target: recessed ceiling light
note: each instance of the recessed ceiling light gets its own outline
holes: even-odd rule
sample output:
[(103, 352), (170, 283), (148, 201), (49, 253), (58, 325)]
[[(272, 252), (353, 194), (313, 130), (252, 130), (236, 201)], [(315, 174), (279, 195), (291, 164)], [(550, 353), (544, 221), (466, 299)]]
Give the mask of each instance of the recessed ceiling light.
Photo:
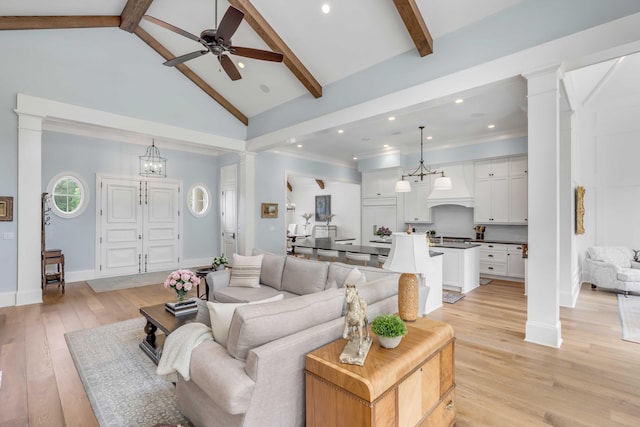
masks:
[(464, 100), (462, 99), (456, 99), (455, 102), (456, 104), (460, 104), (464, 102)]
[(433, 139), (433, 137), (431, 136), (427, 136), (428, 141), (429, 140)]
[(341, 134), (345, 132), (344, 131), (343, 129), (339, 129), (341, 130), (337, 130), (339, 131), (337, 132)]
[(389, 121), (394, 121), (395, 119), (395, 117), (393, 116), (391, 116), (389, 117), (388, 118)]
[(304, 146), (301, 144), (297, 144), (298, 149), (299, 148), (302, 148)]
[(324, 14), (326, 14), (330, 13), (331, 8), (329, 4), (327, 3), (326, 3), (322, 5), (321, 9)]
[(364, 137), (360, 139), (363, 141), (369, 141), (372, 139), (369, 137)]
[(357, 160), (359, 158), (355, 156), (354, 155), (353, 160)]
[(238, 62), (238, 67), (242, 69), (246, 68), (245, 67), (245, 64), (242, 62)]
[(491, 124), (487, 126), (490, 130), (491, 129), (495, 128), (495, 125), (493, 124)]
[(388, 144), (384, 144), (383, 146), (384, 148), (388, 148), (390, 146)]
[(268, 93), (270, 92), (270, 88), (266, 85), (265, 84), (261, 84), (259, 87), (261, 91), (265, 92), (263, 93)]

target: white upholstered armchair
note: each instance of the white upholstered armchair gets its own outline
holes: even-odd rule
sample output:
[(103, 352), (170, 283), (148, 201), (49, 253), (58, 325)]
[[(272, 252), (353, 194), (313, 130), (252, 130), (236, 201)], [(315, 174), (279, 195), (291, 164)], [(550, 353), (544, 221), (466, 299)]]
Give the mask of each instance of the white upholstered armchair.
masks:
[(583, 270), (583, 281), (591, 283), (593, 288), (598, 287), (621, 291), (626, 294), (630, 292), (636, 292), (640, 293), (640, 263), (634, 261), (634, 251), (625, 247), (612, 247), (596, 246), (588, 248), (584, 261)]

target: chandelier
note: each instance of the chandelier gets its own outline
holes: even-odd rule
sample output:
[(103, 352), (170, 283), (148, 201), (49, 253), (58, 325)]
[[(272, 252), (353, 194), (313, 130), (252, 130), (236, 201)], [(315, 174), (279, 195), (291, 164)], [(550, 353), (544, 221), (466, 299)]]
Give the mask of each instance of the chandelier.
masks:
[(434, 189), (439, 190), (450, 190), (452, 187), (452, 183), (450, 178), (444, 176), (444, 171), (435, 171), (428, 168), (424, 165), (423, 154), (423, 132), (424, 126), (419, 126), (421, 135), (420, 148), (421, 146), (420, 153), (421, 154), (420, 163), (416, 170), (408, 174), (403, 174), (400, 180), (396, 182), (395, 188), (395, 192), (411, 192), (411, 186), (409, 180), (405, 181), (405, 178), (414, 177), (419, 177), (421, 182), (426, 175), (442, 175), (436, 179), (434, 185)]
[(145, 154), (139, 157), (139, 175), (147, 177), (166, 177), (166, 158), (161, 157), (159, 150), (155, 145), (154, 139), (152, 141), (152, 145), (147, 147)]

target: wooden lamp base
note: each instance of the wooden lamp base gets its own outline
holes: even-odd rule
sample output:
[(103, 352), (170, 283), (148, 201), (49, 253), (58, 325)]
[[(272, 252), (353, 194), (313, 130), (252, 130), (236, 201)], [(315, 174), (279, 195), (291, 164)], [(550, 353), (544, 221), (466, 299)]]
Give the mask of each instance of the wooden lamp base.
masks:
[(418, 316), (419, 301), (418, 284), (418, 279), (416, 275), (411, 273), (402, 273), (399, 279), (398, 286), (398, 309), (400, 318), (405, 321), (412, 322), (416, 320)]

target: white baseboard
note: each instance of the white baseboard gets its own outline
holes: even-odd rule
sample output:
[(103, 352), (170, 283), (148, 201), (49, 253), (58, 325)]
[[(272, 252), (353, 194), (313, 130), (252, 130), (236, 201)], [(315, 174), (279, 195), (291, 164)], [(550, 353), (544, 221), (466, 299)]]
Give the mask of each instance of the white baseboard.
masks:
[(26, 305), (33, 304), (42, 303), (42, 290), (38, 287), (37, 289), (19, 292), (16, 294), (15, 301), (15, 305), (19, 306), (22, 305)]
[(96, 278), (96, 270), (82, 270), (80, 271), (65, 271), (65, 281), (66, 283), (82, 281), (91, 280)]
[(561, 330), (561, 325), (559, 321), (554, 325), (543, 324), (537, 322), (527, 321), (526, 326), (525, 341), (550, 347), (558, 348), (562, 345)]

